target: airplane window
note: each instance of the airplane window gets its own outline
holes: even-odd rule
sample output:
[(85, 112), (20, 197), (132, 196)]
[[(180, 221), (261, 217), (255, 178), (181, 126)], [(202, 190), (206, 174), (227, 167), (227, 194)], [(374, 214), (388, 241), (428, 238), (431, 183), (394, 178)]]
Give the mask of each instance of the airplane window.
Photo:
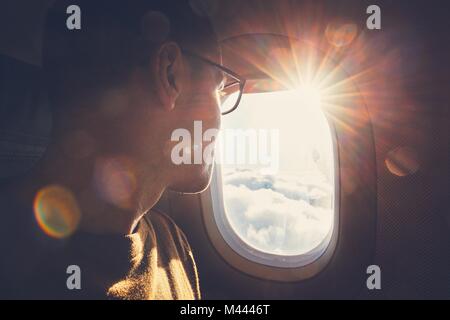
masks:
[[(316, 250), (326, 249), (333, 229), (335, 212), (334, 203), (335, 192), (334, 179), (335, 158), (334, 153), (334, 144), (330, 127), (320, 104), (320, 92), (310, 86), (296, 90), (277, 92), (244, 94), (238, 110), (222, 118), (222, 130), (219, 140), (217, 161), (221, 184), (223, 206), (221, 210), (214, 210), (215, 218), (223, 237), (231, 247), (247, 258), (271, 265), (286, 266), (287, 258), (309, 254)], [(265, 254), (273, 258), (265, 262), (259, 258)], [(283, 257), (280, 261), (274, 263), (274, 257)]]

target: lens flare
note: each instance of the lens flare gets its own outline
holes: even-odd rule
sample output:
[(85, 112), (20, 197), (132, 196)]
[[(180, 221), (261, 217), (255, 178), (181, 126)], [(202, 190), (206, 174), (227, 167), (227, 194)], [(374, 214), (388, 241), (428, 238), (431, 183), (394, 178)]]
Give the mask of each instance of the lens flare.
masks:
[(97, 160), (95, 170), (95, 181), (97, 189), (103, 199), (111, 204), (118, 206), (120, 208), (127, 209), (132, 206), (132, 200), (136, 190), (136, 177), (134, 165), (131, 160), (125, 157), (114, 157), (116, 158), (100, 159)]
[(403, 177), (406, 176), (411, 175), (418, 171), (420, 167), (419, 160), (416, 152), (412, 148), (406, 147), (398, 147), (388, 153), (385, 162), (386, 166), (391, 173), (397, 176)]
[(325, 33), (326, 37), (330, 44), (334, 45), (334, 46), (339, 48), (347, 46), (352, 43), (355, 38), (357, 34), (357, 25), (350, 23), (330, 23), (327, 27)]
[(59, 239), (65, 238), (71, 235), (77, 228), (79, 224), (81, 216), (81, 212), (74, 196), (71, 191), (61, 186), (55, 185), (51, 185), (40, 190), (36, 195), (33, 208), (36, 220), (40, 227), (48, 236)]

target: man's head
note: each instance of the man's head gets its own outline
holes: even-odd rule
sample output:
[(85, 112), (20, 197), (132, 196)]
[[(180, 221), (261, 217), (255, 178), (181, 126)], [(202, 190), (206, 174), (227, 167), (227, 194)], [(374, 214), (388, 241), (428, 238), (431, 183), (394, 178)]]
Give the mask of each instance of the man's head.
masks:
[[(44, 50), (44, 63), (54, 115), (55, 139), (61, 140), (69, 156), (86, 163), (85, 168), (91, 168), (96, 179), (101, 181), (105, 167), (119, 167), (133, 177), (125, 181), (133, 184), (135, 193), (144, 193), (150, 183), (160, 183), (165, 188), (183, 192), (199, 192), (207, 186), (210, 180), (211, 164), (175, 165), (171, 159), (171, 151), (176, 143), (171, 141), (172, 131), (185, 127), (194, 139), (194, 121), (202, 121), (203, 130), (219, 127), (220, 113), (217, 97), (217, 88), (221, 85), (222, 77), (220, 70), (186, 54), (192, 52), (215, 61), (221, 61), (216, 37), (209, 21), (199, 10), (194, 10), (191, 1), (179, 0), (62, 0), (57, 2), (48, 14)], [(81, 30), (68, 30), (66, 20), (72, 15), (66, 11), (70, 5), (77, 5), (81, 10)], [(106, 172), (107, 177), (115, 173)]]

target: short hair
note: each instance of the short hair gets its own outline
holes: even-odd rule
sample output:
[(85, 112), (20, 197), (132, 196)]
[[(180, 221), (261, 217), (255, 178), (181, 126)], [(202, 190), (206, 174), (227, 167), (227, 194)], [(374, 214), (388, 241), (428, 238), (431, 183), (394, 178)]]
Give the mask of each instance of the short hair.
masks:
[[(156, 45), (164, 41), (174, 41), (183, 46), (197, 47), (201, 50), (215, 49), (218, 42), (208, 14), (193, 6), (192, 0), (57, 0), (48, 12), (45, 26), (44, 41), (43, 66), (51, 102), (61, 103), (61, 99), (68, 101), (97, 93), (107, 88), (119, 85), (126, 79), (132, 69), (147, 61)], [(81, 30), (69, 30), (66, 23), (69, 16), (66, 9), (72, 5), (77, 5), (81, 11)], [(160, 30), (148, 30), (152, 25), (145, 26), (145, 14), (161, 13), (160, 18), (167, 22), (167, 28)]]

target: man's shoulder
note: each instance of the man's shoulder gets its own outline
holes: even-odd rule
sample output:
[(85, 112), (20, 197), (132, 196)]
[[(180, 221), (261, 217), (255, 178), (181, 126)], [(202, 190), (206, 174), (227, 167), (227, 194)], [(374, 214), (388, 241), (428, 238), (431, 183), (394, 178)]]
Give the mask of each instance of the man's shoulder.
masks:
[(166, 261), (162, 264), (172, 261), (182, 261), (184, 272), (183, 274), (188, 277), (193, 294), (195, 299), (201, 299), (199, 279), (194, 256), (186, 236), (181, 229), (170, 216), (161, 211), (152, 209), (144, 218), (145, 222), (154, 230), (157, 242), (159, 247), (158, 251), (163, 250), (162, 255)]
[(185, 234), (182, 230), (170, 216), (163, 212), (155, 209), (151, 209), (143, 218), (148, 225), (155, 230), (156, 236), (159, 242), (163, 242), (167, 244), (171, 244), (175, 245), (179, 255), (183, 258), (183, 260), (187, 259), (191, 253), (191, 248), (189, 244), (188, 240)]

